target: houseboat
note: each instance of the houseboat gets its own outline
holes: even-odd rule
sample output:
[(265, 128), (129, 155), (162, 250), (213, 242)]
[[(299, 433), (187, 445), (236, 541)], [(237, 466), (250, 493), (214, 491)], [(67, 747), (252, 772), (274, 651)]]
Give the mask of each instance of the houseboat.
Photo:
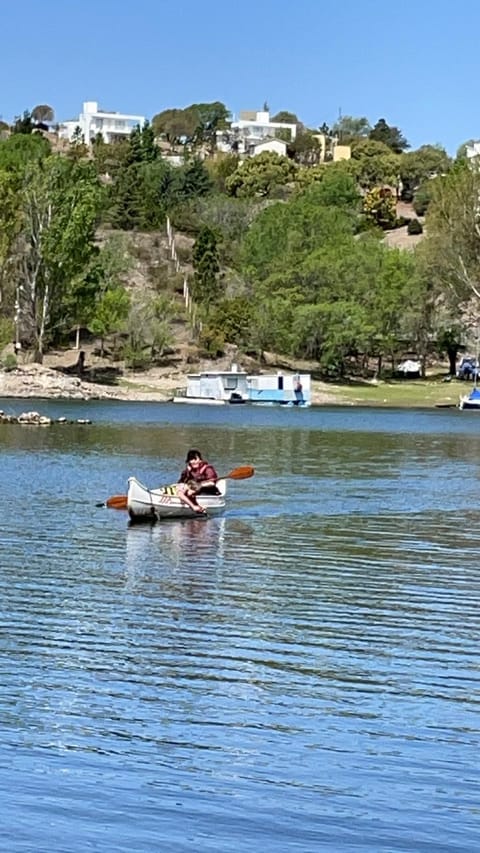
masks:
[(294, 373), (290, 374), (279, 372), (275, 374), (250, 374), (240, 370), (234, 364), (229, 371), (210, 371), (187, 375), (187, 386), (184, 393), (173, 398), (174, 403), (201, 403), (217, 405), (250, 403), (268, 405), (311, 406), (311, 378), (309, 374)]

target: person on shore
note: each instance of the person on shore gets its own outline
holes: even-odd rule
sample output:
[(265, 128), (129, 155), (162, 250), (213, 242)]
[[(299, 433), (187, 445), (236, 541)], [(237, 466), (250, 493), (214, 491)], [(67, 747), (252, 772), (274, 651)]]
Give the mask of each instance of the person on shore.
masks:
[(293, 381), (293, 386), (296, 404), (301, 404), (304, 402), (303, 391), (303, 387), (300, 378), (299, 374), (296, 374)]

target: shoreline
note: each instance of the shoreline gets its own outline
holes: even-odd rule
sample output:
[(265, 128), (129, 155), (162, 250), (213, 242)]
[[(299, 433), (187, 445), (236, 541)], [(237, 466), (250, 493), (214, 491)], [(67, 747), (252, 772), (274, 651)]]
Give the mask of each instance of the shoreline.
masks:
[[(81, 378), (72, 370), (33, 363), (20, 365), (12, 371), (0, 371), (0, 398), (11, 399), (77, 400), (82, 401), (98, 400), (126, 402), (172, 402), (181, 387), (186, 387), (188, 368), (152, 368), (144, 372), (127, 372), (102, 383)], [(311, 396), (311, 406), (430, 409), (458, 407), (459, 397), (470, 389), (467, 383), (456, 380), (446, 383), (438, 374), (423, 380), (393, 382), (385, 381), (335, 385), (312, 379)]]
[[(186, 374), (182, 371), (173, 371), (163, 372), (158, 369), (139, 374), (129, 373), (117, 384), (110, 385), (86, 380), (74, 375), (67, 375), (47, 366), (32, 363), (25, 365), (21, 365), (9, 372), (0, 372), (0, 398), (60, 400), (106, 400), (130, 402), (170, 402), (177, 393), (180, 386), (186, 386)], [(312, 382), (312, 405), (339, 404), (340, 400), (337, 393), (327, 391), (320, 387), (324, 383)], [(345, 400), (345, 405), (352, 405)]]

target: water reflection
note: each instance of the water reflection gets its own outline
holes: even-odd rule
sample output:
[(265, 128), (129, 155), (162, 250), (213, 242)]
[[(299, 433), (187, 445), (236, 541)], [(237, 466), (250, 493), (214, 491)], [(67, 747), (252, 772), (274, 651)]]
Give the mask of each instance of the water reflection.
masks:
[(153, 568), (157, 577), (172, 577), (183, 568), (200, 569), (207, 560), (210, 565), (223, 558), (226, 518), (210, 519), (195, 519), (164, 521), (153, 525), (145, 524), (137, 524), (129, 526), (126, 533), (126, 562), (125, 567), (126, 589), (133, 591), (146, 578), (146, 566), (151, 574)]

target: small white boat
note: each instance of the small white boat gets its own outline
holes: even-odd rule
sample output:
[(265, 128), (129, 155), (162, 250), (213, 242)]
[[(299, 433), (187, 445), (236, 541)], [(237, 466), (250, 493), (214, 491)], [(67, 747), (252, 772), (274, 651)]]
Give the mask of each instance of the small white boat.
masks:
[(467, 409), (476, 410), (480, 411), (480, 389), (475, 386), (470, 393), (461, 397), (459, 403), (459, 408), (462, 410)]
[[(197, 513), (181, 500), (178, 496), (169, 494), (162, 488), (151, 490), (144, 486), (135, 477), (130, 477), (128, 481), (127, 510), (132, 521), (146, 521), (159, 520), (165, 518), (193, 518), (203, 517), (202, 514)], [(216, 482), (220, 495), (201, 494), (197, 495), (197, 501), (206, 511), (207, 516), (220, 514), (224, 510), (227, 485), (226, 479), (220, 479)]]

